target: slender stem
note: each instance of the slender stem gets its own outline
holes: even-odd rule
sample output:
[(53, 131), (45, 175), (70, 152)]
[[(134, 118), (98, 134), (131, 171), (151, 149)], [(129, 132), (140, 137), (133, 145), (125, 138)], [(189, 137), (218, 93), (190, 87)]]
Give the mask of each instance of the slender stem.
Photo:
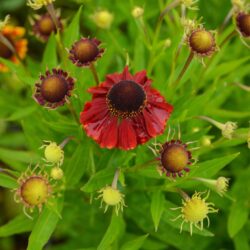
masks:
[(112, 188), (117, 189), (117, 184), (120, 173), (120, 169), (117, 169), (114, 176), (112, 183)]
[(161, 13), (159, 19), (161, 19), (162, 20), (167, 13), (173, 8), (177, 6), (180, 2), (180, 0), (176, 0), (174, 1), (168, 5), (166, 7)]
[(221, 33), (227, 24), (228, 22), (231, 18), (233, 14), (233, 8), (231, 8), (224, 20), (220, 28), (219, 29), (219, 33)]
[(53, 3), (49, 3), (51, 4), (46, 5), (47, 10), (52, 19), (53, 22), (56, 28), (57, 32), (59, 32), (59, 27), (60, 29), (59, 25), (60, 27), (58, 19), (56, 15), (55, 9)]
[(237, 34), (238, 33), (234, 30), (220, 43), (219, 47), (222, 48), (225, 44), (225, 43), (231, 39), (231, 38)]
[(93, 75), (94, 79), (96, 83), (96, 85), (99, 85), (99, 80), (98, 75), (94, 64), (93, 61), (90, 65), (90, 67), (89, 67)]
[(186, 61), (186, 62), (176, 81), (175, 82), (174, 86), (175, 85), (176, 87), (182, 78), (184, 74), (188, 68), (194, 56), (194, 53), (192, 52), (190, 52), (190, 54)]
[(71, 103), (72, 102), (67, 102), (67, 105), (71, 113), (78, 125), (80, 125), (79, 117), (78, 116), (74, 108)]
[(16, 56), (19, 61), (21, 62), (21, 59), (18, 54), (16, 50), (6, 37), (4, 37), (0, 32), (0, 41), (7, 47), (9, 48), (7, 49), (10, 49), (12, 53)]
[(59, 146), (63, 149), (66, 144), (71, 140), (75, 138), (74, 136), (69, 136), (63, 140), (60, 144)]
[(189, 195), (180, 188), (176, 188), (177, 191), (185, 201), (190, 199)]

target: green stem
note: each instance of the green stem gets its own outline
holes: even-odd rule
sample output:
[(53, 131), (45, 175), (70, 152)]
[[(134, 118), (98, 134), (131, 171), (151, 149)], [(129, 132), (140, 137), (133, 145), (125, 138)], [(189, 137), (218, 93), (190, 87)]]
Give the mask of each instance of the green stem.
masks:
[(226, 37), (220, 44), (219, 47), (222, 48), (226, 43), (228, 41), (234, 36), (238, 33), (234, 30), (227, 36)]
[(120, 169), (117, 169), (114, 176), (112, 183), (112, 188), (117, 189), (117, 185), (120, 173)]
[(181, 80), (184, 74), (188, 68), (194, 56), (194, 53), (192, 52), (190, 52), (189, 57), (188, 57), (184, 66), (182, 69), (182, 70), (179, 75), (177, 79), (174, 84), (176, 87), (178, 84)]
[(96, 83), (96, 85), (99, 85), (99, 80), (98, 76), (94, 63), (92, 62), (89, 67), (93, 75), (94, 79)]
[(47, 10), (52, 19), (53, 22), (56, 28), (57, 32), (59, 32), (60, 25), (58, 19), (56, 15), (56, 13), (53, 3), (49, 3), (51, 4), (46, 5)]
[(74, 108), (71, 103), (72, 102), (67, 102), (67, 107), (68, 105), (69, 110), (74, 118), (78, 125), (80, 125), (79, 117), (78, 116)]

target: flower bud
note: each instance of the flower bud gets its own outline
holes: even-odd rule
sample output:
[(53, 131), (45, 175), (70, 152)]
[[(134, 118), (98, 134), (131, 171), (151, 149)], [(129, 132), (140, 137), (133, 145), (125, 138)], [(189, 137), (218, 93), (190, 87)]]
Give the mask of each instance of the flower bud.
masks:
[(54, 167), (51, 169), (50, 176), (55, 180), (60, 180), (62, 179), (64, 174), (62, 169), (59, 167)]
[(104, 29), (108, 29), (110, 28), (113, 21), (113, 15), (109, 12), (106, 10), (102, 10), (100, 11), (96, 11), (92, 17), (93, 20), (98, 27)]
[(216, 47), (215, 39), (211, 32), (204, 29), (196, 29), (195, 31), (194, 29), (188, 37), (188, 43), (191, 50), (194, 53), (201, 56), (208, 56), (210, 55), (215, 51)]
[(136, 18), (136, 19), (141, 17), (141, 15), (142, 17), (144, 13), (144, 9), (141, 7), (137, 6), (133, 8), (132, 13), (131, 13), (134, 18)]
[(239, 13), (238, 14), (236, 18), (236, 22), (238, 30), (243, 37), (249, 38), (250, 36), (250, 14), (241, 12)]
[(105, 212), (106, 212), (109, 206), (114, 206), (115, 208), (115, 210), (117, 215), (120, 209), (122, 212), (124, 205), (125, 207), (124, 198), (124, 194), (123, 194), (117, 189), (110, 186), (106, 186), (108, 187), (103, 188), (99, 191), (100, 195), (97, 197), (102, 199), (101, 203), (101, 207), (103, 202), (106, 204), (104, 213)]
[[(24, 206), (24, 208), (29, 208), (31, 212), (32, 210), (33, 212), (33, 208), (37, 207), (41, 213), (41, 211), (43, 206), (51, 195), (52, 191), (52, 188), (49, 182), (49, 180), (47, 174), (40, 171), (39, 175), (35, 173), (35, 170), (31, 171), (29, 167), (26, 172), (25, 172), (19, 177), (18, 182), (19, 186), (15, 191), (15, 201), (18, 202), (22, 202)], [(26, 216), (30, 217), (27, 213)]]
[(182, 217), (183, 221), (181, 225), (180, 231), (182, 231), (182, 227), (185, 222), (189, 223), (190, 225), (190, 232), (191, 236), (192, 234), (193, 225), (202, 231), (203, 229), (203, 223), (204, 219), (207, 219), (208, 223), (208, 227), (209, 225), (209, 219), (208, 214), (211, 213), (216, 213), (219, 211), (213, 207), (213, 203), (207, 203), (206, 201), (209, 195), (209, 191), (205, 198), (201, 198), (202, 193), (198, 192), (195, 192), (195, 194), (193, 194), (192, 198), (187, 197), (184, 201), (183, 199), (183, 206), (178, 208), (175, 208), (172, 210), (181, 209), (181, 214), (173, 220), (177, 220), (177, 219)]
[(62, 148), (54, 142), (48, 142), (48, 144), (41, 147), (45, 148), (44, 152), (45, 160), (49, 163), (53, 164), (54, 165), (58, 165), (58, 166), (62, 165), (64, 158), (64, 152)]

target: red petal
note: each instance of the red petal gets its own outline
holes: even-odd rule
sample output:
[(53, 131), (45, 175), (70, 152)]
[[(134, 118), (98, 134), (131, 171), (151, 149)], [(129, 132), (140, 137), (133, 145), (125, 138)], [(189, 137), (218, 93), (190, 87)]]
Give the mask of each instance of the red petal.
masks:
[(146, 142), (151, 138), (148, 133), (146, 128), (143, 115), (140, 114), (133, 118), (132, 117), (133, 122), (133, 126), (136, 132), (137, 138), (137, 140), (138, 144), (142, 144)]
[(100, 96), (100, 95), (102, 96), (107, 94), (108, 90), (107, 88), (100, 86), (96, 86), (98, 87), (93, 87), (88, 89), (88, 92), (91, 93), (96, 97), (96, 96)]
[(90, 102), (86, 103), (83, 111), (80, 115), (80, 120), (82, 124), (84, 124), (94, 122), (104, 118), (107, 114), (109, 112), (107, 107), (106, 100), (105, 98), (95, 98)]
[(173, 106), (167, 103), (164, 98), (157, 90), (152, 89), (149, 91), (147, 91), (147, 95), (148, 103), (154, 106), (165, 110), (170, 113), (173, 111)]
[(134, 79), (134, 81), (142, 85), (146, 85), (147, 87), (150, 86), (152, 81), (151, 80), (147, 78), (146, 74), (146, 70), (143, 70), (135, 74)]
[(102, 131), (104, 127), (104, 125), (106, 122), (106, 121), (109, 117), (107, 114), (103, 119), (95, 121), (96, 122), (91, 123), (87, 123), (83, 125), (84, 128), (88, 136), (93, 138), (96, 141), (98, 141), (100, 137)]
[(106, 80), (105, 85), (106, 87), (106, 85), (111, 86), (116, 83), (122, 80), (122, 74), (116, 73), (112, 74), (110, 74), (106, 76)]
[(119, 138), (118, 147), (125, 150), (129, 150), (135, 148), (137, 145), (137, 137), (134, 129), (132, 125), (132, 121), (129, 119), (123, 119), (119, 127)]
[(123, 71), (122, 74), (122, 80), (134, 80), (133, 76), (131, 75), (129, 71), (128, 66), (126, 66)]
[(110, 118), (106, 119), (105, 124), (103, 124), (103, 127), (99, 137), (97, 141), (100, 145), (102, 147), (108, 148), (110, 149), (116, 146), (117, 142), (118, 134), (118, 122), (117, 117), (108, 117)]
[(152, 137), (154, 137), (159, 134), (163, 132), (165, 125), (165, 123), (162, 123), (158, 118), (158, 117), (151, 113), (150, 110), (144, 109), (143, 114), (145, 121), (146, 126), (148, 134)]

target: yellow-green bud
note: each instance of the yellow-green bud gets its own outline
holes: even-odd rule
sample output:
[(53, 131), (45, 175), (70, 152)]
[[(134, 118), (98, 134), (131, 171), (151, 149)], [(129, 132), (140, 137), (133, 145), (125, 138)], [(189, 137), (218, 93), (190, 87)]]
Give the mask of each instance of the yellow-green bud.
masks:
[(113, 15), (109, 12), (106, 10), (99, 10), (101, 11), (96, 11), (92, 17), (93, 20), (98, 27), (104, 29), (109, 29), (113, 21)]
[(97, 197), (102, 199), (101, 203), (101, 207), (103, 202), (107, 205), (105, 205), (105, 211), (103, 212), (106, 212), (109, 206), (114, 206), (116, 211), (116, 213), (117, 215), (120, 209), (122, 212), (124, 205), (125, 207), (124, 198), (124, 194), (123, 194), (117, 189), (110, 186), (106, 186), (108, 187), (103, 188), (99, 191), (100, 195)]
[(59, 167), (53, 167), (51, 170), (50, 176), (54, 179), (56, 180), (60, 180), (62, 179), (64, 174), (62, 169)]
[(144, 9), (141, 7), (137, 6), (133, 8), (132, 13), (131, 13), (134, 18), (141, 18), (139, 17), (143, 16), (144, 12)]
[(48, 162), (57, 165), (62, 165), (64, 158), (64, 152), (61, 147), (54, 142), (49, 142), (49, 144), (47, 145), (42, 146), (45, 147), (44, 153), (45, 159)]

